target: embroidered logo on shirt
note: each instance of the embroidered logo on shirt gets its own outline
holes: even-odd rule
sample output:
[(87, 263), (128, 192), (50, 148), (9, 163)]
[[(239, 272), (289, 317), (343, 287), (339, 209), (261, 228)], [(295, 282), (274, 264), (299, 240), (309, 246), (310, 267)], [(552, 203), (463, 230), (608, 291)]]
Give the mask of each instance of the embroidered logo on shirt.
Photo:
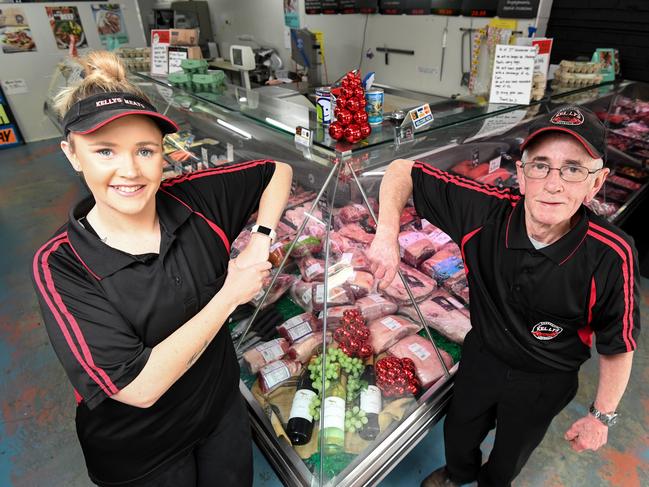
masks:
[(534, 337), (539, 340), (551, 340), (557, 337), (564, 329), (550, 322), (539, 322), (532, 328), (531, 332)]
[(576, 108), (567, 108), (557, 112), (552, 118), (550, 122), (557, 125), (582, 125), (584, 122), (584, 117), (581, 111)]

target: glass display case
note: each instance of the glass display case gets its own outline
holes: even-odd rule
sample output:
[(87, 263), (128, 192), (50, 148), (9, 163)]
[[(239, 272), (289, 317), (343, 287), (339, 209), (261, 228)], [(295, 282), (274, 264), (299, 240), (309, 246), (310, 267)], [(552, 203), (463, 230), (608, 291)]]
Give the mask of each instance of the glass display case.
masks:
[[(384, 291), (378, 288), (365, 254), (375, 231), (379, 188), (386, 165), (398, 158), (416, 159), (489, 185), (517, 186), (513, 163), (520, 157), (518, 149), (533, 118), (563, 103), (579, 103), (591, 107), (610, 127), (608, 162), (614, 169), (610, 187), (602, 190), (596, 210), (617, 222), (646, 195), (649, 112), (647, 84), (625, 82), (548, 95), (542, 102), (528, 106), (481, 105), (474, 101), (438, 100), (434, 124), (404, 138), (392, 121), (386, 120), (368, 140), (354, 145), (333, 141), (315, 121), (315, 108), (226, 85), (222, 93), (191, 94), (143, 74), (131, 77), (159, 109), (180, 124), (181, 132), (165, 138), (166, 177), (245, 160), (276, 159), (293, 166), (294, 184), (271, 251), (272, 274), (262, 293), (247, 305), (240, 307), (228, 320), (241, 368), (240, 389), (248, 404), (255, 440), (286, 485), (370, 485), (378, 483), (418, 442), (443, 415), (450, 396), (464, 336), (470, 328), (469, 293), (459, 248), (445, 233), (417, 215), (410, 201), (401, 217), (401, 262), (399, 275)], [(295, 144), (294, 126), (310, 127), (316, 135), (311, 145)], [(245, 247), (255, 217), (232, 245), (233, 257)]]

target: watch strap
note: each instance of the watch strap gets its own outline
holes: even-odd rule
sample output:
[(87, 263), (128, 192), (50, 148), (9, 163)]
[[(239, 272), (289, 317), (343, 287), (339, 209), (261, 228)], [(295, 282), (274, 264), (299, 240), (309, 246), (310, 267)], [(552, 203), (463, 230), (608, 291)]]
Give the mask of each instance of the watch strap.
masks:
[(271, 241), (275, 241), (276, 237), (276, 232), (272, 229), (263, 225), (255, 224), (252, 228), (251, 232), (255, 233), (259, 233), (267, 236), (270, 237)]
[(600, 411), (595, 407), (594, 403), (592, 403), (589, 409), (589, 413), (601, 422), (607, 426), (612, 426), (616, 423), (619, 416), (617, 412), (609, 413), (604, 413)]

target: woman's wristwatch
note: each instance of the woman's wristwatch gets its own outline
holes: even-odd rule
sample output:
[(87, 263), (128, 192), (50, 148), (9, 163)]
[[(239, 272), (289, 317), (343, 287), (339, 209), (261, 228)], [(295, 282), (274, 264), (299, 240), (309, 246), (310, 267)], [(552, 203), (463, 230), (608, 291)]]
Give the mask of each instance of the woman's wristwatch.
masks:
[(595, 407), (593, 402), (589, 409), (589, 413), (599, 420), (601, 422), (607, 426), (612, 426), (616, 424), (618, 419), (619, 414), (617, 412), (609, 413), (605, 413), (601, 412)]
[(268, 227), (257, 224), (255, 224), (252, 228), (252, 233), (259, 233), (267, 236), (270, 238), (271, 242), (274, 242), (277, 236), (275, 230), (272, 229)]

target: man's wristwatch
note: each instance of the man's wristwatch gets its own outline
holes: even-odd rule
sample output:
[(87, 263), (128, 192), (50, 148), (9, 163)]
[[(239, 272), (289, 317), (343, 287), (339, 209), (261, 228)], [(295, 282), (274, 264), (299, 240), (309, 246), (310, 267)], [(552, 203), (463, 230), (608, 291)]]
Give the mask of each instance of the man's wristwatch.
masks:
[(619, 414), (617, 412), (609, 413), (604, 413), (595, 408), (594, 403), (589, 407), (589, 413), (592, 415), (604, 424), (609, 427), (615, 425), (617, 422)]
[(276, 232), (272, 229), (268, 227), (257, 224), (255, 224), (252, 228), (252, 233), (259, 233), (267, 236), (270, 238), (271, 242), (274, 242), (276, 238)]

